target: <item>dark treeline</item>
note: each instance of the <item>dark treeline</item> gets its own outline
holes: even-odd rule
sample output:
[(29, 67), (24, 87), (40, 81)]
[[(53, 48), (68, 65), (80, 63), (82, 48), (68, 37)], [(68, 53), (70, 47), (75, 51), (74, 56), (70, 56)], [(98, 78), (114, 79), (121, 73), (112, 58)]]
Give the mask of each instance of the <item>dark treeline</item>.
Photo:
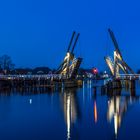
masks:
[(0, 74), (46, 74), (54, 72), (54, 70), (52, 70), (48, 67), (42, 66), (44, 67), (29, 68), (16, 68), (14, 63), (12, 61), (11, 57), (7, 55), (4, 55), (0, 57)]
[(23, 74), (27, 75), (28, 73), (28, 75), (35, 74), (46, 74), (53, 73), (54, 70), (49, 69), (51, 68), (45, 67), (37, 67), (35, 68), (15, 68), (11, 70), (2, 70), (1, 68), (0, 73), (1, 74), (12, 74), (12, 75), (16, 74), (20, 75), (18, 74)]
[[(7, 55), (2, 55), (4, 56), (0, 56), (0, 74), (42, 74), (55, 73), (55, 69), (51, 69), (51, 68), (45, 66), (33, 68), (16, 68), (14, 63), (12, 61), (11, 57)], [(80, 68), (78, 72), (79, 75), (86, 75), (94, 72), (91, 71), (93, 70), (91, 69), (90, 69)], [(100, 71), (98, 74), (99, 75), (103, 75), (103, 72)], [(136, 72), (139, 74), (140, 74), (140, 69)]]
[(46, 74), (53, 73), (54, 70), (49, 69), (51, 68), (45, 67), (38, 67), (34, 68), (30, 69), (32, 68), (16, 68), (10, 72), (12, 73), (10, 74)]

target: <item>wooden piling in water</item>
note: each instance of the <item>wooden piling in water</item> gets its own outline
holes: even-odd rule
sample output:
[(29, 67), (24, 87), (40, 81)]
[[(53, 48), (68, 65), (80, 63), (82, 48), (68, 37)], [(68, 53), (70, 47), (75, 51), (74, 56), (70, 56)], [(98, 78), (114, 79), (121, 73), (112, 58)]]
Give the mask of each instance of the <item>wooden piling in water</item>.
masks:
[(122, 85), (120, 80), (112, 80), (114, 81), (109, 81), (106, 85), (107, 88), (110, 89), (115, 89), (122, 88)]
[(129, 83), (129, 88), (131, 89), (135, 89), (135, 80), (130, 80)]

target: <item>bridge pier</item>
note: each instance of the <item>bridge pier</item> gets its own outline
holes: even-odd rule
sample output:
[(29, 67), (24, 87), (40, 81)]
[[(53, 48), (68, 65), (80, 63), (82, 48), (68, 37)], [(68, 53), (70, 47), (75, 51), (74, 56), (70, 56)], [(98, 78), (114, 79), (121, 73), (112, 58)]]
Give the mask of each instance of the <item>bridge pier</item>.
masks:
[(111, 82), (111, 80), (106, 83), (102, 88), (101, 90), (103, 94), (104, 92), (108, 94), (115, 94), (116, 95), (121, 94), (122, 87), (123, 88), (124, 88), (130, 91), (131, 96), (135, 96), (136, 92), (135, 94), (136, 82), (134, 79), (130, 80), (121, 80), (116, 79), (112, 80)]
[(131, 89), (135, 89), (135, 83), (136, 85), (135, 80), (130, 80), (129, 83), (129, 88)]
[(117, 89), (122, 88), (122, 85), (120, 80), (112, 80), (114, 81), (109, 81), (106, 85), (108, 89)]

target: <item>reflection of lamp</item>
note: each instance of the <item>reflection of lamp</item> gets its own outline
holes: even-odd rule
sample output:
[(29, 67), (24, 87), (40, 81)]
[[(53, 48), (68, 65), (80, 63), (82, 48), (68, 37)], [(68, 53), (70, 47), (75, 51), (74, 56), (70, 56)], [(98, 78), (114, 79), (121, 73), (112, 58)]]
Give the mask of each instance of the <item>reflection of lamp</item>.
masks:
[(111, 99), (112, 100), (108, 102), (108, 117), (107, 115), (109, 122), (110, 120), (110, 123), (114, 116), (114, 129), (116, 138), (117, 138), (118, 130), (118, 129), (120, 126), (121, 121), (121, 117), (122, 117), (120, 113), (120, 106), (121, 108), (120, 103), (120, 97), (115, 97)]
[(63, 98), (64, 96), (64, 103), (63, 101), (64, 105), (64, 115), (67, 128), (67, 140), (71, 139), (71, 123), (74, 123), (76, 119), (77, 115), (77, 111), (75, 99), (75, 94), (74, 94), (71, 92), (70, 91), (68, 92), (65, 91)]
[(94, 101), (94, 121), (96, 124), (98, 119), (97, 108), (96, 101)]
[(67, 97), (67, 103), (66, 101), (67, 107), (66, 106), (67, 110), (67, 140), (71, 139), (70, 138), (70, 122), (71, 124), (70, 115), (70, 96)]
[(117, 137), (119, 128), (120, 128), (122, 120), (125, 114), (128, 110), (129, 105), (131, 105), (135, 103), (136, 101), (140, 99), (140, 97), (135, 95), (135, 91), (131, 91), (129, 92), (134, 92), (134, 94), (129, 94), (132, 96), (128, 97), (130, 96), (112, 96), (108, 102), (108, 109), (107, 116), (107, 120), (111, 123), (113, 119), (114, 125), (114, 132), (116, 139)]
[(32, 99), (31, 100), (30, 98), (29, 103), (32, 104)]
[(114, 129), (116, 138), (117, 138), (118, 130), (118, 117), (117, 113), (114, 113)]
[(119, 126), (120, 128), (121, 122), (121, 114), (115, 113), (114, 114), (114, 129), (116, 138), (117, 138), (118, 130)]
[(83, 104), (85, 101), (85, 83), (83, 79)]
[(107, 119), (111, 122), (112, 117), (113, 119), (114, 109), (114, 101), (112, 100), (110, 101), (108, 101), (108, 108)]

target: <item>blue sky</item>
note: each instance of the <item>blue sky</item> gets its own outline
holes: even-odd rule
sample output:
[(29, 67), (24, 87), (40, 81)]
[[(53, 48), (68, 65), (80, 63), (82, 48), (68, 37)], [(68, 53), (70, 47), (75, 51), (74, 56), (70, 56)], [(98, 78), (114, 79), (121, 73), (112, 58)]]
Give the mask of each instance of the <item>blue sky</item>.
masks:
[(136, 71), (140, 66), (139, 56), (140, 48), (140, 1), (136, 0), (131, 1), (125, 0), (38, 0), (5, 0), (0, 2), (0, 55), (7, 54), (12, 57), (13, 62), (15, 63), (17, 67), (25, 67), (48, 66), (52, 68), (56, 68), (60, 63), (62, 61), (68, 46), (69, 41), (71, 37), (73, 30), (80, 32), (80, 37), (76, 47), (75, 54), (78, 56), (83, 57), (83, 62), (82, 67), (89, 68), (95, 66), (102, 70), (106, 68), (106, 66), (103, 58), (107, 53), (111, 55), (113, 49), (113, 45), (109, 36), (107, 30), (110, 27), (114, 32), (125, 60)]

